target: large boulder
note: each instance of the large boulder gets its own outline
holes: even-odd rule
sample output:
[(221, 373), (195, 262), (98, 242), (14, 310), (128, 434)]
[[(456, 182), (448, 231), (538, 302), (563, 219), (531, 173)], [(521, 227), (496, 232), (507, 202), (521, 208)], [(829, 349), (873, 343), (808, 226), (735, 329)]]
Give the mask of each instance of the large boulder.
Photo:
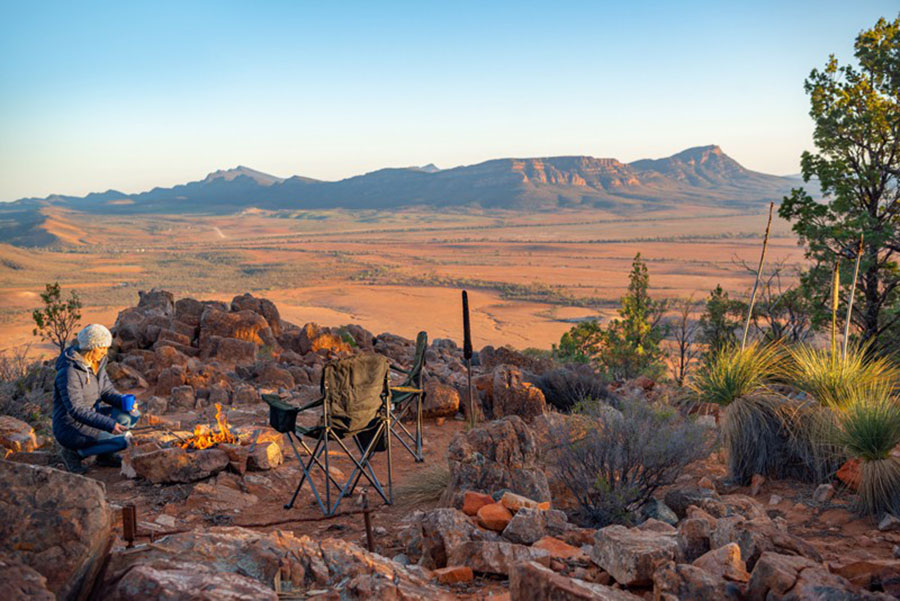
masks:
[(537, 461), (537, 447), (532, 431), (519, 416), (510, 416), (505, 418), (485, 423), (467, 432), (457, 433), (451, 441), (448, 450), (448, 460), (450, 468), (450, 481), (442, 499), (443, 504), (461, 508), (466, 490), (490, 494), (503, 488), (537, 501), (550, 501), (550, 492), (546, 476)]
[(225, 451), (215, 448), (189, 452), (179, 447), (170, 447), (146, 452), (135, 449), (123, 457), (123, 473), (130, 477), (141, 477), (155, 484), (164, 483), (186, 483), (204, 479), (221, 471), (229, 466), (229, 456)]
[[(114, 553), (110, 560), (100, 598), (107, 599), (132, 599), (122, 593), (122, 580), (134, 569), (163, 571), (177, 569), (177, 576), (188, 577), (189, 571), (199, 575), (193, 580), (198, 588), (213, 587), (225, 574), (240, 575), (244, 580), (228, 582), (229, 586), (250, 586), (245, 580), (251, 580), (271, 590), (277, 580), (295, 595), (301, 595), (305, 592), (328, 590), (337, 598), (348, 600), (379, 600), (428, 599), (436, 601), (451, 598), (445, 592), (406, 568), (379, 555), (365, 551), (352, 543), (334, 539), (315, 539), (282, 531), (261, 532), (235, 527), (215, 527), (203, 530), (171, 535), (158, 540), (154, 544)], [(143, 598), (181, 599), (176, 592), (167, 597), (148, 596)], [(243, 598), (266, 599), (272, 597), (248, 594)], [(157, 578), (152, 574), (144, 580)]]
[(553, 368), (553, 363), (551, 360), (529, 356), (509, 347), (500, 347), (486, 346), (478, 352), (478, 360), (483, 371), (492, 371), (497, 367), (502, 365), (513, 366), (530, 372), (536, 374), (540, 374)]
[(515, 366), (501, 365), (495, 369), (493, 377), (492, 410), (492, 415), (496, 418), (512, 415), (518, 415), (527, 422), (531, 422), (537, 417), (544, 414), (546, 410), (546, 402), (542, 391), (531, 383), (524, 381), (521, 370)]
[(221, 311), (212, 307), (206, 307), (201, 317), (200, 324), (200, 347), (204, 348), (204, 343), (210, 336), (218, 336), (224, 338), (232, 338), (252, 342), (259, 346), (267, 345), (273, 347), (277, 344), (269, 324), (263, 316), (253, 311), (245, 310), (229, 312)]
[(236, 312), (246, 310), (252, 311), (263, 316), (271, 329), (274, 336), (281, 336), (283, 329), (280, 315), (277, 308), (274, 303), (267, 299), (255, 297), (248, 293), (234, 297), (231, 302), (231, 310)]
[(822, 562), (822, 556), (811, 544), (783, 530), (768, 517), (749, 519), (737, 515), (718, 519), (710, 537), (711, 548), (715, 549), (730, 543), (737, 543), (748, 568), (752, 570), (760, 556), (766, 552), (773, 552), (785, 555), (797, 555), (809, 558), (818, 562)]
[(17, 558), (46, 578), (46, 586), (61, 601), (85, 600), (99, 571), (112, 534), (112, 517), (103, 484), (92, 479), (49, 468), (0, 460), (0, 516), (0, 553)]
[(679, 550), (675, 535), (649, 529), (629, 528), (613, 524), (597, 531), (591, 557), (593, 562), (610, 574), (616, 581), (625, 586), (645, 586), (651, 584), (656, 566), (662, 562), (678, 559)]
[(258, 347), (253, 341), (240, 339), (233, 337), (225, 337), (213, 335), (203, 339), (200, 344), (201, 358), (208, 360), (215, 360), (230, 365), (248, 365), (256, 363)]
[(830, 573), (821, 563), (804, 557), (769, 552), (765, 552), (760, 557), (751, 575), (746, 597), (748, 601), (862, 601), (880, 599), (889, 600), (891, 596), (861, 590), (839, 575)]
[(274, 590), (255, 580), (239, 574), (227, 572), (219, 573), (207, 566), (199, 563), (178, 563), (161, 562), (157, 564), (137, 565), (123, 574), (114, 587), (110, 587), (104, 599), (111, 601), (144, 601), (153, 599), (157, 600), (186, 601), (242, 601), (248, 599), (256, 601), (276, 601), (280, 598)]
[(405, 552), (410, 559), (429, 569), (442, 568), (448, 566), (448, 556), (463, 544), (469, 541), (498, 541), (499, 537), (492, 532), (480, 529), (461, 511), (451, 508), (439, 508), (424, 512), (415, 512), (405, 519), (401, 531), (400, 540), (405, 541)]
[(434, 380), (429, 380), (425, 385), (425, 395), (423, 405), (423, 416), (427, 418), (446, 417), (450, 417), (454, 415), (459, 411), (460, 403), (460, 396), (458, 391), (454, 387), (446, 385)]
[(2, 582), (3, 597), (4, 601), (56, 601), (56, 597), (47, 587), (47, 582), (44, 576), (18, 559), (4, 555), (0, 555), (0, 582)]
[(570, 526), (565, 513), (557, 510), (546, 510), (535, 508), (524, 507), (517, 510), (508, 524), (502, 532), (503, 537), (514, 543), (530, 545), (549, 535), (558, 535), (568, 530)]
[(550, 564), (550, 553), (544, 549), (506, 542), (478, 541), (473, 540), (463, 543), (452, 550), (448, 557), (448, 565), (464, 565), (470, 567), (474, 572), (504, 576), (508, 575), (511, 567), (516, 564), (523, 561), (537, 561), (546, 565)]
[(509, 571), (510, 601), (641, 601), (642, 597), (604, 585), (584, 581), (559, 574), (535, 561), (525, 561), (513, 565)]
[(694, 601), (743, 601), (743, 588), (740, 584), (727, 581), (719, 576), (694, 565), (684, 564), (679, 564), (674, 561), (666, 561), (653, 572), (654, 598), (667, 601), (689, 600)]
[(0, 415), (0, 447), (7, 449), (10, 452), (32, 452), (39, 446), (38, 441), (33, 428), (28, 424), (12, 416)]

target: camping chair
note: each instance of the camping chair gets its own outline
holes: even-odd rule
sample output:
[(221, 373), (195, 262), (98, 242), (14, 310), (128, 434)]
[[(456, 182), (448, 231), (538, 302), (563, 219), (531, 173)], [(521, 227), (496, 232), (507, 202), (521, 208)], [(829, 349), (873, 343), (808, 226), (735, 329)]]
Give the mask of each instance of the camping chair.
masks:
[[(425, 364), (425, 352), (427, 348), (427, 333), (423, 331), (417, 334), (416, 347), (413, 363), (408, 370), (392, 365), (390, 370), (407, 375), (402, 383), (396, 386), (391, 386), (391, 404), (392, 408), (391, 427), (391, 432), (417, 462), (423, 462), (422, 407), (425, 396), (423, 385), (423, 379)], [(401, 420), (411, 414), (415, 410), (416, 427), (414, 435), (408, 430)]]
[[(278, 431), (286, 434), (303, 472), (291, 500), (283, 507), (291, 509), (304, 483), (308, 481), (316, 501), (325, 516), (334, 516), (341, 500), (352, 493), (361, 477), (365, 477), (387, 504), (392, 504), (392, 474), (390, 436), (391, 413), (390, 408), (389, 361), (383, 356), (369, 353), (331, 362), (325, 365), (322, 376), (321, 387), (322, 398), (300, 407), (287, 404), (276, 395), (267, 394), (262, 397), (270, 406), (270, 425)], [(334, 449), (334, 443), (354, 462), (354, 468), (345, 483), (336, 480), (330, 468), (329, 448)], [(371, 462), (374, 452), (387, 451), (387, 494), (376, 476)], [(317, 426), (307, 428), (295, 425), (298, 412), (322, 406), (322, 416)], [(317, 467), (324, 475), (324, 500), (310, 475)], [(347, 438), (352, 439), (358, 453), (352, 451), (345, 442)], [(295, 441), (307, 452), (307, 458), (301, 457)], [(310, 449), (304, 438), (315, 440), (314, 448)], [(337, 490), (337, 496), (332, 504), (332, 484)]]

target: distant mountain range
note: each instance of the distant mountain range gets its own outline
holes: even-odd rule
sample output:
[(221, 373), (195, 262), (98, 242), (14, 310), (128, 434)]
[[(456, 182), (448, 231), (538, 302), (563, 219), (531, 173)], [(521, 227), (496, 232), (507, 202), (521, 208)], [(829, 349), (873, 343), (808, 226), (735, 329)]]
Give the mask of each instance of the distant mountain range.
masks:
[[(795, 176), (780, 177), (747, 170), (716, 146), (693, 147), (663, 159), (644, 159), (625, 164), (615, 159), (584, 156), (497, 159), (443, 170), (431, 164), (422, 167), (388, 168), (334, 182), (296, 176), (284, 179), (241, 166), (211, 173), (200, 181), (133, 194), (112, 190), (80, 196), (51, 195), (45, 198), (28, 198), (0, 205), (0, 241), (11, 241), (40, 220), (41, 208), (56, 207), (92, 214), (229, 214), (250, 208), (285, 210), (340, 208), (353, 209), (389, 209), (416, 206), (450, 209), (469, 206), (485, 208), (539, 211), (563, 208), (598, 208), (623, 213), (664, 208), (682, 204), (726, 206), (738, 208), (760, 206), (771, 200), (779, 200), (803, 182)], [(26, 245), (45, 243), (30, 236)]]

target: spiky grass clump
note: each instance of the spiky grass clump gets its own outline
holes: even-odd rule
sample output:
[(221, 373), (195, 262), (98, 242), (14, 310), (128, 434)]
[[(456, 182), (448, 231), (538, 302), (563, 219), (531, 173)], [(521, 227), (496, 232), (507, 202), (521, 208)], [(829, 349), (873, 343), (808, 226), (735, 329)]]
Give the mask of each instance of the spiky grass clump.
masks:
[(450, 471), (446, 463), (435, 463), (417, 472), (415, 477), (397, 487), (395, 497), (397, 504), (402, 507), (415, 507), (438, 502), (448, 486), (450, 479)]
[(754, 342), (742, 349), (735, 346), (724, 347), (711, 356), (692, 382), (691, 387), (701, 402), (708, 402), (726, 406), (743, 397), (767, 393), (769, 383), (780, 376), (783, 353), (781, 347), (776, 344), (762, 345)]
[(828, 349), (816, 349), (807, 345), (798, 345), (791, 349), (791, 359), (789, 371), (790, 384), (812, 396), (816, 401), (825, 406), (838, 409), (845, 407), (859, 392), (875, 388), (894, 387), (900, 380), (900, 372), (888, 359), (868, 355), (866, 347), (853, 346), (848, 348), (846, 357), (834, 356)]

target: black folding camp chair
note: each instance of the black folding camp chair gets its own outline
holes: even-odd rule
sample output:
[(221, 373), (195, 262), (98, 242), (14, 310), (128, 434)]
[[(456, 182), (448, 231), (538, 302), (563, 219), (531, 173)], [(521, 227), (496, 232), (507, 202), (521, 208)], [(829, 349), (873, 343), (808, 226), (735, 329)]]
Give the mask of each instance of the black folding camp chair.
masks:
[[(303, 472), (296, 489), (285, 509), (292, 507), (304, 483), (308, 481), (316, 501), (325, 516), (335, 515), (341, 501), (353, 492), (360, 479), (364, 476), (387, 504), (392, 504), (392, 471), (390, 437), (391, 412), (390, 407), (389, 360), (381, 355), (367, 353), (331, 362), (324, 366), (321, 384), (322, 398), (300, 407), (290, 405), (276, 395), (267, 394), (262, 397), (270, 406), (270, 425), (278, 431), (286, 434)], [(334, 442), (350, 459), (355, 466), (345, 482), (339, 482), (330, 469), (329, 448), (334, 449)], [(375, 452), (387, 451), (387, 493), (377, 477), (370, 462)], [(318, 425), (308, 428), (296, 425), (297, 413), (317, 407), (322, 407), (322, 416)], [(324, 500), (310, 474), (318, 467), (324, 475)], [(357, 449), (353, 452), (345, 442), (349, 437)], [(315, 440), (315, 445), (311, 450), (304, 438)], [(306, 458), (300, 455), (297, 443), (307, 452)], [(337, 495), (332, 503), (332, 487), (336, 488)]]
[[(393, 411), (391, 421), (391, 432), (407, 451), (412, 455), (416, 462), (423, 462), (422, 407), (425, 396), (423, 385), (423, 380), (425, 365), (425, 352), (427, 348), (428, 338), (426, 332), (422, 331), (417, 334), (416, 348), (412, 364), (408, 370), (391, 364), (391, 370), (405, 375), (405, 379), (398, 385), (391, 385), (391, 406)], [(415, 411), (415, 436), (407, 429), (402, 420)]]

